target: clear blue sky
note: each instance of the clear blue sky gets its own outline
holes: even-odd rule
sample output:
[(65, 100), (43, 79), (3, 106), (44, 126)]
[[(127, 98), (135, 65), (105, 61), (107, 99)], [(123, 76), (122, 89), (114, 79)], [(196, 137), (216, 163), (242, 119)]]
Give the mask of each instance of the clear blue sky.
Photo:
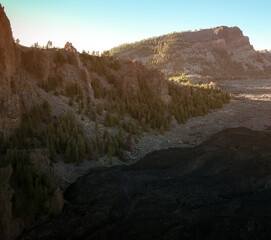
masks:
[(45, 45), (48, 40), (51, 40), (55, 46), (63, 47), (68, 40), (80, 51), (83, 49), (91, 51), (96, 50), (102, 51), (113, 47), (123, 43), (131, 42), (176, 31), (193, 30), (203, 28), (209, 28), (223, 25), (240, 27), (244, 34), (250, 37), (250, 41), (256, 50), (265, 49), (271, 49), (271, 0), (184, 0), (169, 0), (165, 1), (157, 0), (0, 0), (11, 22), (14, 38), (19, 38), (22, 44), (28, 46), (38, 41), (40, 45)]

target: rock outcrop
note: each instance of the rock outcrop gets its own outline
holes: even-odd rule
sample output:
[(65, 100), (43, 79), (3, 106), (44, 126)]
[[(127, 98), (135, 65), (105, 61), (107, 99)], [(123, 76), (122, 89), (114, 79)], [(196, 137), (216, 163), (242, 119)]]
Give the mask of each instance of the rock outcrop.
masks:
[[(24, 63), (24, 54), (21, 50), (15, 43), (13, 39), (12, 34), (10, 23), (6, 15), (2, 6), (0, 6), (0, 87), (0, 131), (2, 131), (6, 134), (10, 133), (14, 128), (20, 124), (20, 121), (23, 110), (29, 105), (30, 105), (38, 99), (37, 91), (33, 85), (29, 80), (28, 75), (24, 70), (24, 67), (22, 63), (21, 58), (23, 58)], [(41, 64), (39, 63), (40, 59), (35, 59), (35, 62), (30, 62), (29, 68), (38, 68), (34, 63), (38, 63), (39, 71), (42, 72)]]
[(243, 78), (266, 78), (271, 77), (271, 61), (266, 55), (256, 51), (250, 43), (248, 37), (243, 35), (242, 31), (237, 27), (228, 27), (222, 26), (211, 29), (207, 29), (191, 32), (174, 33), (158, 37), (145, 40), (131, 44), (125, 44), (110, 50), (111, 55), (121, 57), (137, 60), (149, 67), (154, 67), (162, 71), (169, 76), (175, 76), (185, 72), (189, 74), (199, 74), (205, 76), (209, 75), (218, 79)]
[(146, 80), (147, 83), (150, 88), (153, 91), (165, 101), (167, 102), (169, 100), (168, 89), (168, 85), (166, 81), (165, 80), (164, 74), (154, 69), (148, 69), (141, 64), (141, 63), (134, 61), (129, 61), (122, 59), (121, 60), (122, 66), (120, 70), (118, 72), (119, 77), (119, 81), (118, 82), (120, 87), (124, 90), (130, 90), (134, 95), (138, 91), (140, 91), (140, 87), (139, 80), (142, 79)]
[(15, 81), (16, 65), (16, 50), (14, 41), (12, 35), (10, 23), (6, 15), (2, 6), (0, 4), (0, 86), (1, 84), (0, 91), (0, 129), (7, 129), (10, 127), (6, 125), (16, 125), (18, 117), (18, 110), (17, 106), (19, 103), (19, 99), (14, 96), (14, 92), (16, 91)]
[(4, 11), (4, 9), (0, 4), (0, 60), (1, 78), (4, 78), (9, 79), (13, 77), (15, 73), (16, 69), (15, 58), (16, 58), (16, 54), (15, 45), (12, 35), (10, 23)]
[(64, 49), (70, 53), (75, 60), (76, 64), (76, 65), (83, 73), (84, 78), (86, 83), (88, 93), (92, 96), (93, 96), (93, 91), (91, 85), (91, 79), (90, 74), (86, 66), (83, 64), (79, 54), (76, 49), (76, 48), (73, 47), (72, 43), (67, 42), (65, 45)]

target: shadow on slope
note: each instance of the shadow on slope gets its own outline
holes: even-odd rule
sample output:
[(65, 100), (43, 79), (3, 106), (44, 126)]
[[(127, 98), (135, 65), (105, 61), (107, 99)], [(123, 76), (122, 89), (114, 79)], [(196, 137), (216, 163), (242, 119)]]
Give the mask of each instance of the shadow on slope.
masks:
[(257, 239), (271, 239), (271, 193), (270, 189), (271, 183), (271, 150), (270, 146), (271, 134), (267, 132), (253, 131), (245, 128), (225, 129), (214, 135), (210, 140), (195, 148), (179, 148), (160, 151), (149, 154), (133, 165), (126, 167), (116, 167), (92, 170), (88, 175), (82, 177), (65, 191), (65, 197), (68, 202), (62, 215), (38, 226), (23, 235), (21, 239)]

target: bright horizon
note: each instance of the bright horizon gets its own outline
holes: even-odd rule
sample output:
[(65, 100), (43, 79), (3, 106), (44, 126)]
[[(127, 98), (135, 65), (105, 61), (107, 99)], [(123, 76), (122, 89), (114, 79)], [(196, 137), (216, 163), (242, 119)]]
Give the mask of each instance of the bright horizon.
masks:
[(27, 46), (33, 45), (36, 41), (43, 47), (50, 39), (56, 47), (64, 47), (66, 42), (72, 42), (78, 51), (86, 50), (91, 52), (108, 50), (124, 43), (129, 43), (148, 38), (176, 32), (217, 27), (222, 25), (231, 27), (237, 26), (242, 30), (244, 35), (249, 37), (251, 43), (256, 50), (271, 49), (271, 31), (268, 30), (271, 25), (270, 9), (271, 11), (271, 1), (265, 0), (254, 1), (250, 0), (228, 1), (220, 1), (208, 0), (203, 2), (198, 0), (184, 1), (170, 0), (172, 1), (150, 0), (127, 1), (119, 0), (112, 1), (106, 0), (95, 1), (87, 0), (80, 0), (76, 1), (68, 0), (60, 0), (56, 1), (52, 0), (43, 1), (31, 0), (2, 0), (1, 4), (5, 7), (5, 11), (11, 23), (14, 39), (20, 39), (20, 44)]

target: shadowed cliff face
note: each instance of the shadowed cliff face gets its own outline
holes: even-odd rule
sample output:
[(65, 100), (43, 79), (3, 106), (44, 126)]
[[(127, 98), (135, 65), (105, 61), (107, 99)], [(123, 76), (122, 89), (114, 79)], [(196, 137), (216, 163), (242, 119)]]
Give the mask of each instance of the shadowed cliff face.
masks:
[(271, 205), (270, 201), (271, 193), (270, 163), (271, 152), (270, 147), (271, 133), (255, 131), (243, 128), (225, 130), (213, 136), (210, 140), (195, 148), (178, 148), (155, 152), (148, 155), (132, 166), (92, 170), (89, 174), (81, 178), (67, 189), (64, 196), (68, 202), (62, 215), (29, 231), (20, 239), (164, 239), (269, 239), (271, 235)]

